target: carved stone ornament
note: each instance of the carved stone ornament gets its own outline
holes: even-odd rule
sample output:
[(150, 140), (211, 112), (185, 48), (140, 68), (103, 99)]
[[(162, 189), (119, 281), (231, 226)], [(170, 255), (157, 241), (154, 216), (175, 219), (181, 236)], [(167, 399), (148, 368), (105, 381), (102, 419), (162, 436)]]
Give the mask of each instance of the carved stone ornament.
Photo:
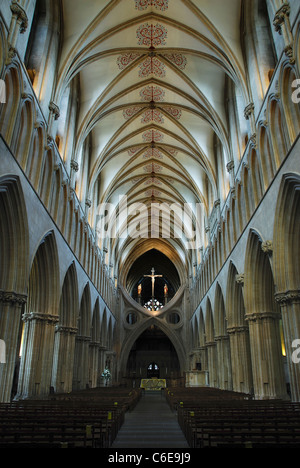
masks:
[(57, 315), (47, 314), (35, 312), (30, 312), (23, 314), (23, 318), (22, 316), (24, 322), (31, 321), (33, 321), (46, 322), (50, 324), (54, 324), (58, 322), (59, 320), (59, 316)]
[(72, 159), (70, 163), (71, 169), (75, 171), (76, 172), (78, 172), (79, 168), (78, 162), (76, 160)]
[(261, 247), (263, 251), (264, 252), (268, 254), (271, 254), (273, 250), (273, 244), (271, 240), (268, 240), (264, 242), (261, 245)]
[(235, 278), (236, 279), (236, 283), (244, 285), (244, 274), (237, 274)]
[(293, 46), (294, 45), (290, 44), (286, 46), (284, 50), (285, 54), (288, 58), (290, 63), (293, 64), (295, 63), (294, 51)]
[(254, 110), (254, 105), (252, 102), (250, 103), (245, 107), (244, 111), (244, 115), (246, 120), (249, 120), (250, 116), (253, 114)]
[(281, 305), (285, 305), (289, 303), (300, 303), (300, 290), (288, 290), (288, 291), (276, 293), (275, 296), (275, 300)]
[(11, 10), (14, 16), (16, 16), (18, 21), (20, 22), (20, 33), (22, 34), (26, 31), (28, 24), (28, 18), (26, 13), (24, 9), (15, 1), (13, 1), (10, 7)]
[(54, 115), (55, 120), (57, 120), (58, 119), (60, 115), (60, 111), (58, 106), (52, 101), (49, 103), (49, 107), (50, 113), (51, 111)]
[(273, 24), (275, 28), (275, 32), (276, 30), (280, 35), (281, 33), (281, 27), (284, 22), (286, 17), (289, 17), (290, 11), (290, 6), (288, 2), (285, 2), (277, 11), (274, 17)]
[(16, 48), (15, 48), (10, 45), (8, 48), (6, 61), (6, 65), (12, 64), (11, 63), (15, 56), (16, 56), (17, 52)]
[(8, 291), (0, 290), (0, 302), (5, 303), (15, 304), (16, 305), (21, 306), (27, 302), (27, 296), (22, 294), (17, 293), (13, 291)]

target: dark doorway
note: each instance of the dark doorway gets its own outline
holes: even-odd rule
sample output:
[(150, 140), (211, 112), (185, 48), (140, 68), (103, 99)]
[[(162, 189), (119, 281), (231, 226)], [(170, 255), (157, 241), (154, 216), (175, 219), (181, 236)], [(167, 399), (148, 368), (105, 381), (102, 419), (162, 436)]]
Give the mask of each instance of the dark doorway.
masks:
[[(152, 325), (140, 335), (134, 344), (131, 350), (128, 358), (126, 375), (129, 377), (135, 376), (137, 378), (150, 378), (155, 377), (163, 379), (176, 379), (180, 377), (180, 365), (177, 353), (171, 341), (159, 327)], [(152, 364), (152, 368), (148, 367)]]

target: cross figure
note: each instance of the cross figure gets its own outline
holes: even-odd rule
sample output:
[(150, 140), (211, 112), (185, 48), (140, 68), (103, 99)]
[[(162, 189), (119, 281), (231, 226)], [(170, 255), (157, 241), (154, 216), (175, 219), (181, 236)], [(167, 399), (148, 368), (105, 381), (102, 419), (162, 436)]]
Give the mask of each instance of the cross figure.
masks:
[(144, 277), (150, 277), (152, 280), (152, 302), (154, 299), (154, 290), (155, 278), (157, 277), (161, 277), (164, 275), (155, 275), (155, 271), (154, 267), (152, 267), (151, 272), (153, 274), (149, 275), (144, 275)]

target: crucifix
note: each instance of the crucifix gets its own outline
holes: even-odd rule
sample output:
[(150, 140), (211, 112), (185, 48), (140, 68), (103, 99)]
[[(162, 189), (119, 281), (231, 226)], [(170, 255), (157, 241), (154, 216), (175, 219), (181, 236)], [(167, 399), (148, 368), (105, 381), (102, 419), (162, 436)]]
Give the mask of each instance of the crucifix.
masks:
[(150, 277), (152, 280), (152, 302), (154, 299), (154, 290), (155, 278), (158, 277), (162, 277), (162, 275), (155, 275), (155, 271), (154, 267), (152, 267), (151, 272), (153, 274), (149, 275), (144, 275), (144, 277)]

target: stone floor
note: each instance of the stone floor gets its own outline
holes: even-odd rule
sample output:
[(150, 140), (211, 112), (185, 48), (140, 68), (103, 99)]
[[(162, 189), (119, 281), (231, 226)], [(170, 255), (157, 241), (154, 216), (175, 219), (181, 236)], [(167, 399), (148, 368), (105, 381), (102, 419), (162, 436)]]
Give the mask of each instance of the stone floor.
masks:
[(127, 412), (125, 416), (125, 421), (120, 430), (111, 448), (188, 448), (187, 442), (179, 426), (177, 419), (177, 414), (171, 410), (163, 394), (159, 391), (155, 392), (147, 391), (142, 397), (132, 412)]

